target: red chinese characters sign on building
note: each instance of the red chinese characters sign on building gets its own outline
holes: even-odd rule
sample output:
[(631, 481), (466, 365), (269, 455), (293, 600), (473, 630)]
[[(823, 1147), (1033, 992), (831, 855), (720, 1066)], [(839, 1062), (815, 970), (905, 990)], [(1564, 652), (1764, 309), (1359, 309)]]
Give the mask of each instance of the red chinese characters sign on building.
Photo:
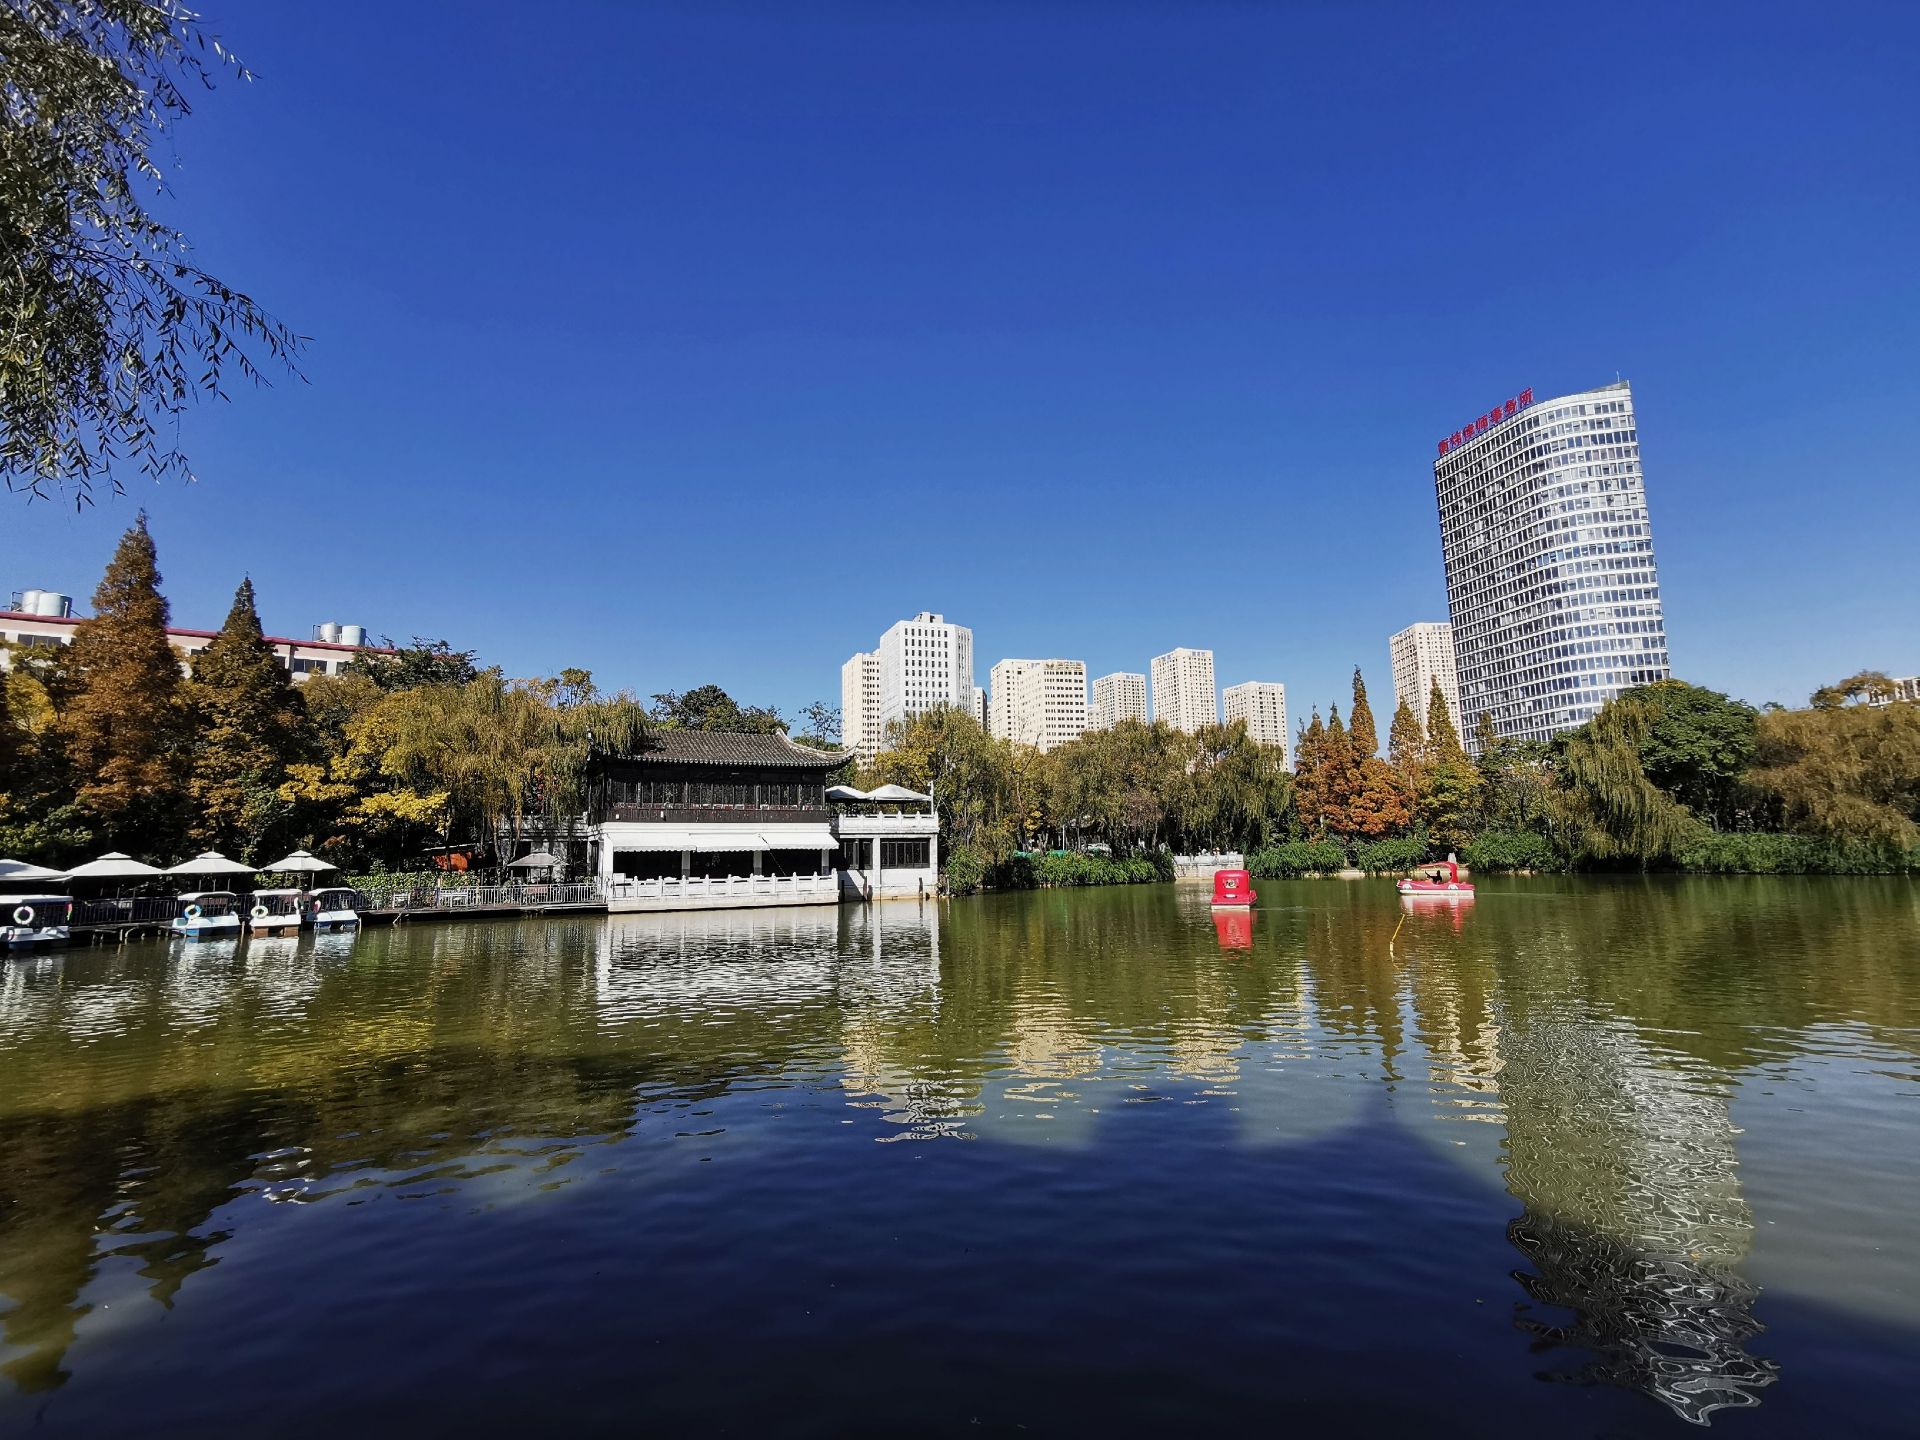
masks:
[(1459, 446), (1472, 440), (1489, 429), (1533, 405), (1533, 390), (1528, 388), (1515, 397), (1510, 398), (1438, 442), (1438, 454), (1444, 456)]

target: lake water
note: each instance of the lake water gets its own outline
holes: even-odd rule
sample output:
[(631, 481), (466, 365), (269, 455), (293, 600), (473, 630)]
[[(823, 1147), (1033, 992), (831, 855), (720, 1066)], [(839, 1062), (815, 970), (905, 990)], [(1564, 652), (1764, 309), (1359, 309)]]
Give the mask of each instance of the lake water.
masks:
[(1011, 895), (933, 905), (430, 925), (220, 947), (151, 944), (0, 961), (0, 1434), (1185, 1434), (1227, 1431), (1616, 1434), (1913, 1434), (1920, 1369), (1920, 887), (1901, 880), (1491, 880), (1473, 907), (1404, 912), (1386, 882), (1265, 882), (1254, 917), (1214, 917), (1197, 885)]

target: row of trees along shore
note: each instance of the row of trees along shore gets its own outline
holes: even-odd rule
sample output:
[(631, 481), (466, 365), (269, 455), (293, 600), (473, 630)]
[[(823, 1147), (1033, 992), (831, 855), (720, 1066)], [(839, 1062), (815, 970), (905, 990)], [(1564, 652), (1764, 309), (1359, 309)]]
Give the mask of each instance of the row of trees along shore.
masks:
[(1300, 727), (1291, 770), (1280, 750), (1253, 743), (1240, 723), (1185, 734), (1160, 723), (1123, 722), (1042, 753), (992, 738), (962, 709), (936, 709), (895, 728), (861, 783), (894, 782), (934, 794), (939, 807), (950, 889), (1153, 878), (1169, 865), (1095, 868), (1067, 858), (1098, 841), (1117, 863), (1180, 852), (1242, 850), (1256, 876), (1285, 877), (1358, 868), (1378, 873), (1402, 870), (1453, 851), (1476, 870), (1669, 869), (1724, 873), (1909, 873), (1920, 869), (1920, 703), (1892, 702), (1887, 677), (1868, 671), (1817, 692), (1806, 709), (1756, 709), (1718, 692), (1671, 680), (1623, 693), (1590, 722), (1545, 744), (1503, 738), (1480, 716), (1472, 759), (1436, 686), (1421, 716), (1402, 697), (1382, 748), (1362, 674), (1356, 670), (1346, 719), (1335, 704)]
[[(316, 675), (296, 686), (263, 636), (251, 581), (241, 581), (222, 629), (185, 672), (165, 634), (170, 614), (144, 514), (122, 539), (70, 646), (10, 645), (11, 670), (0, 685), (0, 854), (63, 867), (111, 848), (163, 865), (211, 848), (241, 859), (264, 859), (307, 847), (350, 873), (417, 871), (433, 851), (470, 846), (497, 865), (531, 840), (571, 833), (585, 809), (589, 752), (618, 753), (634, 749), (650, 729), (677, 726), (739, 730), (788, 728), (776, 710), (740, 706), (716, 686), (657, 696), (649, 707), (629, 694), (603, 695), (587, 670), (564, 669), (555, 677), (512, 679), (439, 641), (418, 641), (389, 653), (362, 653), (340, 675)], [(816, 730), (836, 721), (817, 705), (807, 713)]]

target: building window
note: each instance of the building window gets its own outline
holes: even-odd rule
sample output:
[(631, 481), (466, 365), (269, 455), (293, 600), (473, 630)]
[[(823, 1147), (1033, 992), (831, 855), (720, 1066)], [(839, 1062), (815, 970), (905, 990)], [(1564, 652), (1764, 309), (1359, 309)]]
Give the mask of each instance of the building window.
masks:
[(883, 869), (902, 868), (928, 868), (930, 861), (930, 840), (923, 839), (885, 839), (881, 841), (881, 864)]

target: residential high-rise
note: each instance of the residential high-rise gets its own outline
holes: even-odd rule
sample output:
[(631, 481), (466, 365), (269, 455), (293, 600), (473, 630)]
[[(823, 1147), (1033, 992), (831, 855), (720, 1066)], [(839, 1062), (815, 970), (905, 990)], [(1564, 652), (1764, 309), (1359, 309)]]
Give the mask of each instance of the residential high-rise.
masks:
[(1444, 622), (1418, 622), (1391, 636), (1389, 641), (1396, 708), (1404, 699), (1424, 729), (1433, 686), (1437, 681), (1456, 731), (1464, 735), (1456, 672), (1455, 656), (1451, 625)]
[(986, 688), (975, 686), (973, 690), (973, 709), (974, 717), (985, 731), (988, 727), (989, 722), (988, 703), (988, 692)]
[(970, 629), (945, 622), (941, 614), (921, 612), (911, 619), (897, 622), (882, 635), (876, 651), (880, 661), (880, 724), (883, 733), (892, 724), (940, 706), (973, 711), (973, 637)]
[(1434, 471), (1464, 738), (1473, 752), (1478, 716), (1487, 713), (1499, 734), (1537, 741), (1578, 726), (1624, 689), (1670, 677), (1669, 660), (1631, 390), (1625, 381), (1537, 404), (1527, 390), (1440, 441)]
[(1123, 720), (1136, 720), (1144, 724), (1148, 721), (1148, 694), (1147, 675), (1135, 672), (1116, 672), (1096, 678), (1092, 684), (1092, 702), (1088, 728), (1098, 730), (1110, 729)]
[(1255, 743), (1285, 750), (1289, 742), (1285, 689), (1282, 683), (1250, 681), (1226, 688), (1222, 693), (1224, 720), (1229, 725), (1238, 720), (1246, 722), (1248, 735)]
[(1213, 651), (1178, 648), (1151, 660), (1153, 718), (1169, 723), (1173, 728), (1191, 733), (1218, 722), (1217, 697)]
[(1078, 737), (1087, 729), (1087, 669), (1082, 661), (1061, 659), (1005, 659), (991, 668), (990, 731), (996, 737), (1036, 747), (1044, 752)]
[(871, 760), (881, 749), (882, 731), (880, 720), (881, 688), (881, 663), (877, 652), (858, 652), (843, 664), (841, 681), (842, 713), (842, 744), (865, 761)]

